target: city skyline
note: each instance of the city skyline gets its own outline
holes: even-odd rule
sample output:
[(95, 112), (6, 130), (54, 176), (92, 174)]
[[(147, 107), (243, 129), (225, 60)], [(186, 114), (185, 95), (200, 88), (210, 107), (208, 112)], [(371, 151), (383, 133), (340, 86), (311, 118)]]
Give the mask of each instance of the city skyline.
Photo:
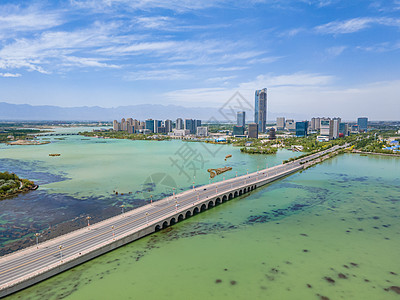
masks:
[(347, 119), (355, 118), (354, 111), (373, 120), (396, 120), (400, 112), (397, 95), (400, 94), (399, 42), (396, 38), (399, 32), (398, 1), (376, 1), (370, 4), (363, 1), (269, 1), (244, 2), (218, 1), (144, 1), (132, 3), (123, 0), (95, 1), (76, 0), (72, 1), (33, 2), (27, 1), (3, 1), (0, 7), (0, 76), (1, 102), (37, 105), (54, 105), (66, 107), (85, 106), (113, 107), (146, 103), (209, 107), (220, 107), (236, 90), (251, 100), (255, 89), (266, 86), (269, 91), (269, 111), (306, 113), (311, 107), (314, 115), (340, 115)]

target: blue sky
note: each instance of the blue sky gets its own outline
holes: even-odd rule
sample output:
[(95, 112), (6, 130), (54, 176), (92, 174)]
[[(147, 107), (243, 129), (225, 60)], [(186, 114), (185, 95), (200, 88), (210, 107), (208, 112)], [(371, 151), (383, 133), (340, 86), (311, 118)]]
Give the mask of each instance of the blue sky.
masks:
[(96, 106), (110, 107), (144, 103), (181, 105), (190, 107), (203, 106), (220, 107), (237, 90), (252, 102), (255, 89), (269, 88), (268, 110), (277, 113), (291, 112), (313, 116), (340, 116), (345, 119), (352, 119), (364, 115), (376, 120), (400, 119), (400, 0), (373, 1), (359, 0), (256, 0), (250, 1), (212, 0), (137, 0), (7, 1), (0, 1), (0, 101), (36, 105), (49, 104), (63, 106)]

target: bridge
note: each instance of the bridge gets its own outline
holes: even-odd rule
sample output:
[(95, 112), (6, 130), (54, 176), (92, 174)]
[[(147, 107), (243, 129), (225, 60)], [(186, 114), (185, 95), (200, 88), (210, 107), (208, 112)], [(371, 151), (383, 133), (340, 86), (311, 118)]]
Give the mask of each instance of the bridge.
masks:
[(65, 136), (80, 135), (77, 133), (44, 133), (40, 134), (41, 133), (37, 134), (33, 134), (33, 135), (38, 137), (53, 136)]
[(186, 219), (213, 207), (245, 194), (273, 181), (308, 167), (311, 163), (331, 152), (347, 146), (335, 146), (329, 149), (283, 164), (245, 175), (191, 189), (181, 193), (163, 199), (153, 203), (133, 210), (39, 244), (4, 256), (0, 258), (0, 298), (32, 285), (96, 257), (133, 241)]

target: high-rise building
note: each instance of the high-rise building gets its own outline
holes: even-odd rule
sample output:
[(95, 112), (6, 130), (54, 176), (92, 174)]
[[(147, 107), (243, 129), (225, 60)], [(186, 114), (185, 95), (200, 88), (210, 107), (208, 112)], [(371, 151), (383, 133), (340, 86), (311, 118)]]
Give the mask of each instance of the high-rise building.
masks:
[(116, 120), (114, 120), (113, 123), (113, 130), (116, 131), (120, 131), (121, 127), (120, 129), (120, 123)]
[(151, 130), (149, 131), (152, 133), (156, 132), (155, 131), (154, 124), (154, 120), (152, 119), (148, 119), (146, 120), (145, 121), (145, 129)]
[(248, 125), (248, 137), (251, 138), (258, 138), (258, 124), (256, 123), (251, 123), (249, 124)]
[(181, 118), (177, 118), (176, 123), (176, 129), (180, 130), (184, 129), (184, 124), (182, 119)]
[(237, 126), (240, 126), (245, 127), (246, 122), (245, 119), (245, 111), (241, 111), (237, 112)]
[(360, 132), (366, 132), (368, 129), (368, 118), (366, 117), (360, 117), (359, 119), (358, 117), (357, 123)]
[(121, 120), (121, 130), (123, 131), (127, 131), (127, 124), (125, 119), (123, 117)]
[(235, 136), (242, 136), (244, 135), (245, 127), (243, 126), (239, 126), (235, 125), (237, 126), (233, 126), (233, 130), (232, 135)]
[(166, 129), (166, 131), (167, 133), (172, 132), (172, 121), (168, 119), (164, 121), (164, 126)]
[(344, 136), (348, 136), (349, 134), (349, 127), (347, 123), (340, 123), (339, 126), (339, 138), (342, 134)]
[(331, 120), (333, 124), (332, 125), (333, 129), (332, 127), (332, 135), (333, 139), (337, 139), (339, 136), (339, 127), (341, 122), (341, 118), (334, 118)]
[(296, 122), (295, 124), (296, 136), (299, 137), (303, 137), (307, 136), (308, 132), (308, 121), (303, 121), (301, 122)]
[(208, 136), (208, 127), (204, 126), (200, 126), (196, 128), (196, 135), (199, 136), (205, 137)]
[(154, 133), (158, 133), (158, 128), (161, 127), (162, 123), (162, 121), (160, 120), (154, 120)]
[(327, 139), (332, 139), (333, 137), (333, 124), (332, 120), (329, 119), (331, 118), (321, 118), (320, 121), (320, 135), (329, 138)]
[(127, 121), (128, 122), (127, 127), (127, 132), (131, 134), (135, 133), (135, 127), (133, 125), (129, 125), (131, 124)]
[(184, 125), (184, 129), (190, 131), (190, 134), (196, 134), (196, 128), (200, 126), (201, 126), (201, 120), (185, 119)]
[(265, 87), (264, 89), (258, 90), (255, 91), (255, 117), (254, 122), (258, 124), (258, 131), (264, 133), (266, 128), (267, 108), (267, 90)]
[(293, 132), (297, 131), (296, 130), (296, 122), (292, 119), (287, 119), (285, 122), (285, 127), (288, 131)]
[(277, 117), (277, 130), (283, 130), (285, 127), (285, 117)]
[(320, 119), (322, 119), (318, 117), (316, 118), (313, 117), (311, 120), (311, 130), (314, 131), (319, 130), (320, 128)]

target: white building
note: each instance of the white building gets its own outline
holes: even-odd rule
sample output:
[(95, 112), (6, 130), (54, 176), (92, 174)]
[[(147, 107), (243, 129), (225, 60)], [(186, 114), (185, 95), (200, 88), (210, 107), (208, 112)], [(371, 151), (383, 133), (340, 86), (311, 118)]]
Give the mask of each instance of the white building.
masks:
[(285, 128), (290, 131), (295, 131), (296, 129), (296, 122), (292, 119), (287, 119), (285, 123)]
[(174, 136), (186, 136), (190, 134), (190, 130), (182, 129), (173, 129), (172, 133), (169, 133), (169, 135)]
[(323, 136), (328, 138), (328, 140), (332, 139), (333, 137), (333, 121), (329, 118), (321, 118), (320, 121), (320, 136)]
[(197, 136), (201, 136), (203, 137), (208, 136), (208, 127), (203, 126), (201, 127), (197, 127), (197, 131), (196, 134)]

